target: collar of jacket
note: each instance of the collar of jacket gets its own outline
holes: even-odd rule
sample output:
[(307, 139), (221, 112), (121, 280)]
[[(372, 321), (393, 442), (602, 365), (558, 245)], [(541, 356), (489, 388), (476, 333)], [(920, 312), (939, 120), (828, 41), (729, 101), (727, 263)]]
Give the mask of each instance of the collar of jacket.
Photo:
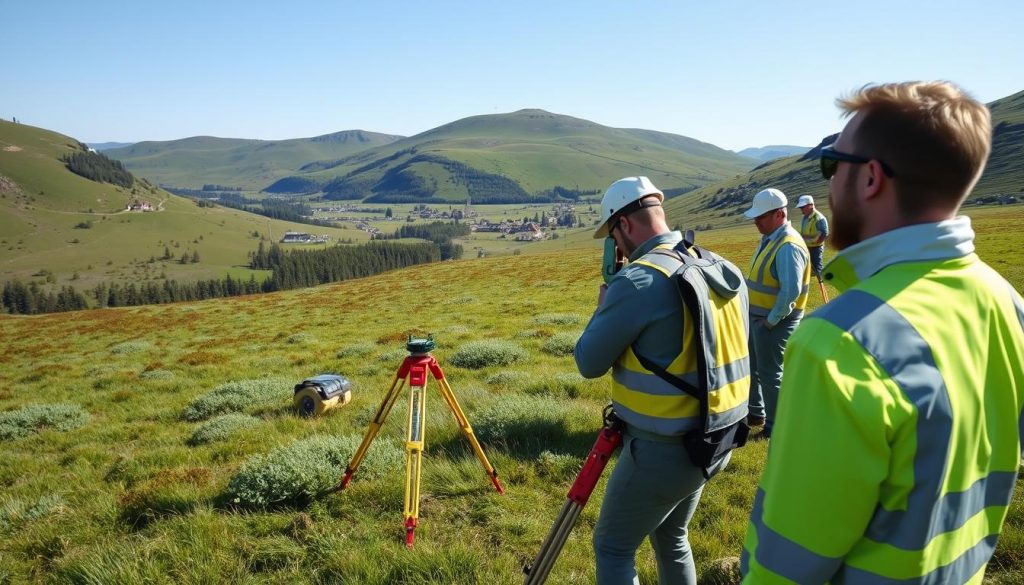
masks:
[(953, 219), (932, 223), (918, 224), (895, 229), (878, 235), (846, 248), (824, 267), (822, 277), (842, 292), (891, 265), (899, 263), (951, 259), (965, 256), (974, 252), (974, 234), (969, 217), (959, 216)]
[(630, 262), (634, 262), (657, 246), (666, 243), (674, 245), (683, 239), (681, 232), (677, 231), (670, 231), (651, 237), (637, 248), (629, 257)]

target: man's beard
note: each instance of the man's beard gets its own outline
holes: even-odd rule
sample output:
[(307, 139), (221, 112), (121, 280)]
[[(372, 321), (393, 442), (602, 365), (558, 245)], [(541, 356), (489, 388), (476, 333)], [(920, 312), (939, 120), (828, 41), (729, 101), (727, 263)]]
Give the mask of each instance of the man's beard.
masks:
[(853, 195), (856, 178), (852, 172), (847, 178), (846, 184), (841, 187), (846, 195), (847, 203), (842, 207), (838, 207), (830, 189), (829, 200), (832, 211), (832, 232), (829, 238), (830, 246), (839, 251), (860, 242), (860, 234), (864, 224), (863, 214), (856, 203), (856, 199)]

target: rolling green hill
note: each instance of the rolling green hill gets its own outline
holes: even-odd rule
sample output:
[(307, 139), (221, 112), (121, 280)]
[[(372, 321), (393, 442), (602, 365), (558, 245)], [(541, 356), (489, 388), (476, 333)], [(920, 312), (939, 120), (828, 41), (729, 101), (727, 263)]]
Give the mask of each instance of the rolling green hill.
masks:
[[(741, 212), (748, 208), (751, 199), (759, 190), (770, 187), (779, 188), (793, 200), (800, 195), (811, 194), (820, 208), (827, 208), (828, 183), (822, 179), (818, 168), (818, 154), (822, 146), (832, 143), (838, 135), (831, 135), (805, 154), (778, 159), (760, 165), (749, 172), (699, 189), (666, 205), (669, 218), (690, 228), (695, 225), (718, 227), (745, 222)], [(992, 113), (993, 133), (993, 149), (984, 172), (968, 201), (986, 200), (994, 196), (1006, 194), (1024, 197), (1024, 90), (988, 104)]]
[[(93, 181), (70, 172), (61, 159), (68, 154), (88, 152), (85, 146), (73, 138), (31, 126), (0, 121), (0, 283), (12, 280), (36, 281), (45, 288), (72, 285), (80, 291), (102, 282), (139, 283), (164, 277), (185, 282), (210, 278), (264, 276), (246, 268), (249, 253), (257, 248), (260, 238), (279, 239), (288, 230), (331, 235), (335, 240), (343, 238), (365, 241), (369, 236), (356, 229), (325, 228), (274, 220), (224, 207), (201, 208), (188, 199), (175, 196), (140, 179), (129, 188)], [(128, 204), (135, 201), (149, 203), (156, 212), (125, 211)], [(178, 261), (183, 254), (198, 254), (200, 262), (182, 264)], [(168, 252), (173, 258), (162, 259)]]
[(340, 160), (307, 165), (304, 171), (270, 185), (266, 190), (275, 193), (299, 193), (322, 192), (330, 199), (364, 199), (370, 202), (463, 201), (471, 197), (474, 203), (530, 201), (560, 188), (577, 193), (598, 193), (621, 176), (645, 174), (672, 196), (751, 168), (753, 161), (726, 150), (690, 138), (648, 130), (610, 128), (589, 121), (530, 108), (507, 114), (468, 117), (381, 147), (377, 147)]
[(391, 143), (401, 137), (358, 130), (350, 130), (316, 137), (274, 141), (220, 138), (203, 136), (171, 141), (149, 141), (104, 151), (107, 155), (123, 162), (129, 171), (154, 183), (181, 188), (199, 189), (205, 184), (219, 185), (256, 190), (297, 171), (304, 165), (312, 161), (341, 158), (371, 147)]

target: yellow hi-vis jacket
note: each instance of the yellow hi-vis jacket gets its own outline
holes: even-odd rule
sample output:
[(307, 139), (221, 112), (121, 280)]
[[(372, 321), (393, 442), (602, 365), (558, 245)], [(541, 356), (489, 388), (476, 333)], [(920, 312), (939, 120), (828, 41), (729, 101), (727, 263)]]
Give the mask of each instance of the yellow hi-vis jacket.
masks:
[[(770, 270), (775, 261), (776, 255), (782, 245), (791, 244), (801, 250), (805, 258), (809, 260), (809, 253), (800, 234), (787, 223), (784, 230), (778, 230), (773, 236), (759, 251), (752, 260), (746, 282), (749, 292), (750, 314), (760, 317), (767, 317), (775, 305), (780, 291), (780, 283)], [(801, 313), (807, 305), (811, 272), (810, 261), (806, 261), (801, 278), (801, 289), (792, 311)]]
[[(612, 367), (612, 399), (616, 413), (626, 422), (646, 431), (668, 436), (681, 435), (691, 430), (703, 428), (710, 430), (724, 428), (746, 417), (750, 381), (747, 337), (748, 309), (742, 274), (735, 266), (712, 254), (712, 258), (720, 260), (704, 273), (706, 288), (695, 295), (703, 304), (704, 321), (702, 325), (705, 344), (697, 344), (692, 313), (684, 305), (682, 346), (679, 354), (664, 370), (696, 387), (701, 374), (708, 379), (708, 410), (706, 421), (701, 414), (701, 401), (669, 383), (642, 365), (632, 346), (626, 348)], [(671, 279), (682, 263), (676, 256), (664, 253), (674, 247), (664, 243), (630, 264), (650, 267), (656, 273)], [(699, 372), (699, 352), (707, 366), (706, 372)]]
[(767, 463), (756, 495), (741, 562), (745, 583), (946, 584), (981, 583), (1012, 497), (1020, 459), (1024, 386), (1024, 302), (1007, 281), (973, 254), (973, 233), (966, 217), (899, 229), (850, 247), (825, 268), (824, 274), (843, 294), (804, 319), (787, 343), (779, 407)]
[(804, 240), (805, 244), (808, 248), (824, 246), (824, 241), (816, 242), (821, 235), (818, 224), (822, 221), (827, 221), (824, 215), (815, 208), (810, 215), (801, 219), (801, 224), (800, 233)]

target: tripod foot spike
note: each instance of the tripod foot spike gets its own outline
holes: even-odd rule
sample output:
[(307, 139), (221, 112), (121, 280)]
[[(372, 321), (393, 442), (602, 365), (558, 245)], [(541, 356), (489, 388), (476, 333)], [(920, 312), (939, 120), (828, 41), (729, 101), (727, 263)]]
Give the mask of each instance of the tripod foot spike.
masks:
[(414, 532), (416, 525), (416, 518), (408, 518), (405, 523), (406, 533), (406, 545), (408, 548), (412, 548), (414, 543)]
[(500, 495), (505, 495), (505, 490), (498, 478), (496, 470), (491, 476), (491, 480), (496, 489)]

